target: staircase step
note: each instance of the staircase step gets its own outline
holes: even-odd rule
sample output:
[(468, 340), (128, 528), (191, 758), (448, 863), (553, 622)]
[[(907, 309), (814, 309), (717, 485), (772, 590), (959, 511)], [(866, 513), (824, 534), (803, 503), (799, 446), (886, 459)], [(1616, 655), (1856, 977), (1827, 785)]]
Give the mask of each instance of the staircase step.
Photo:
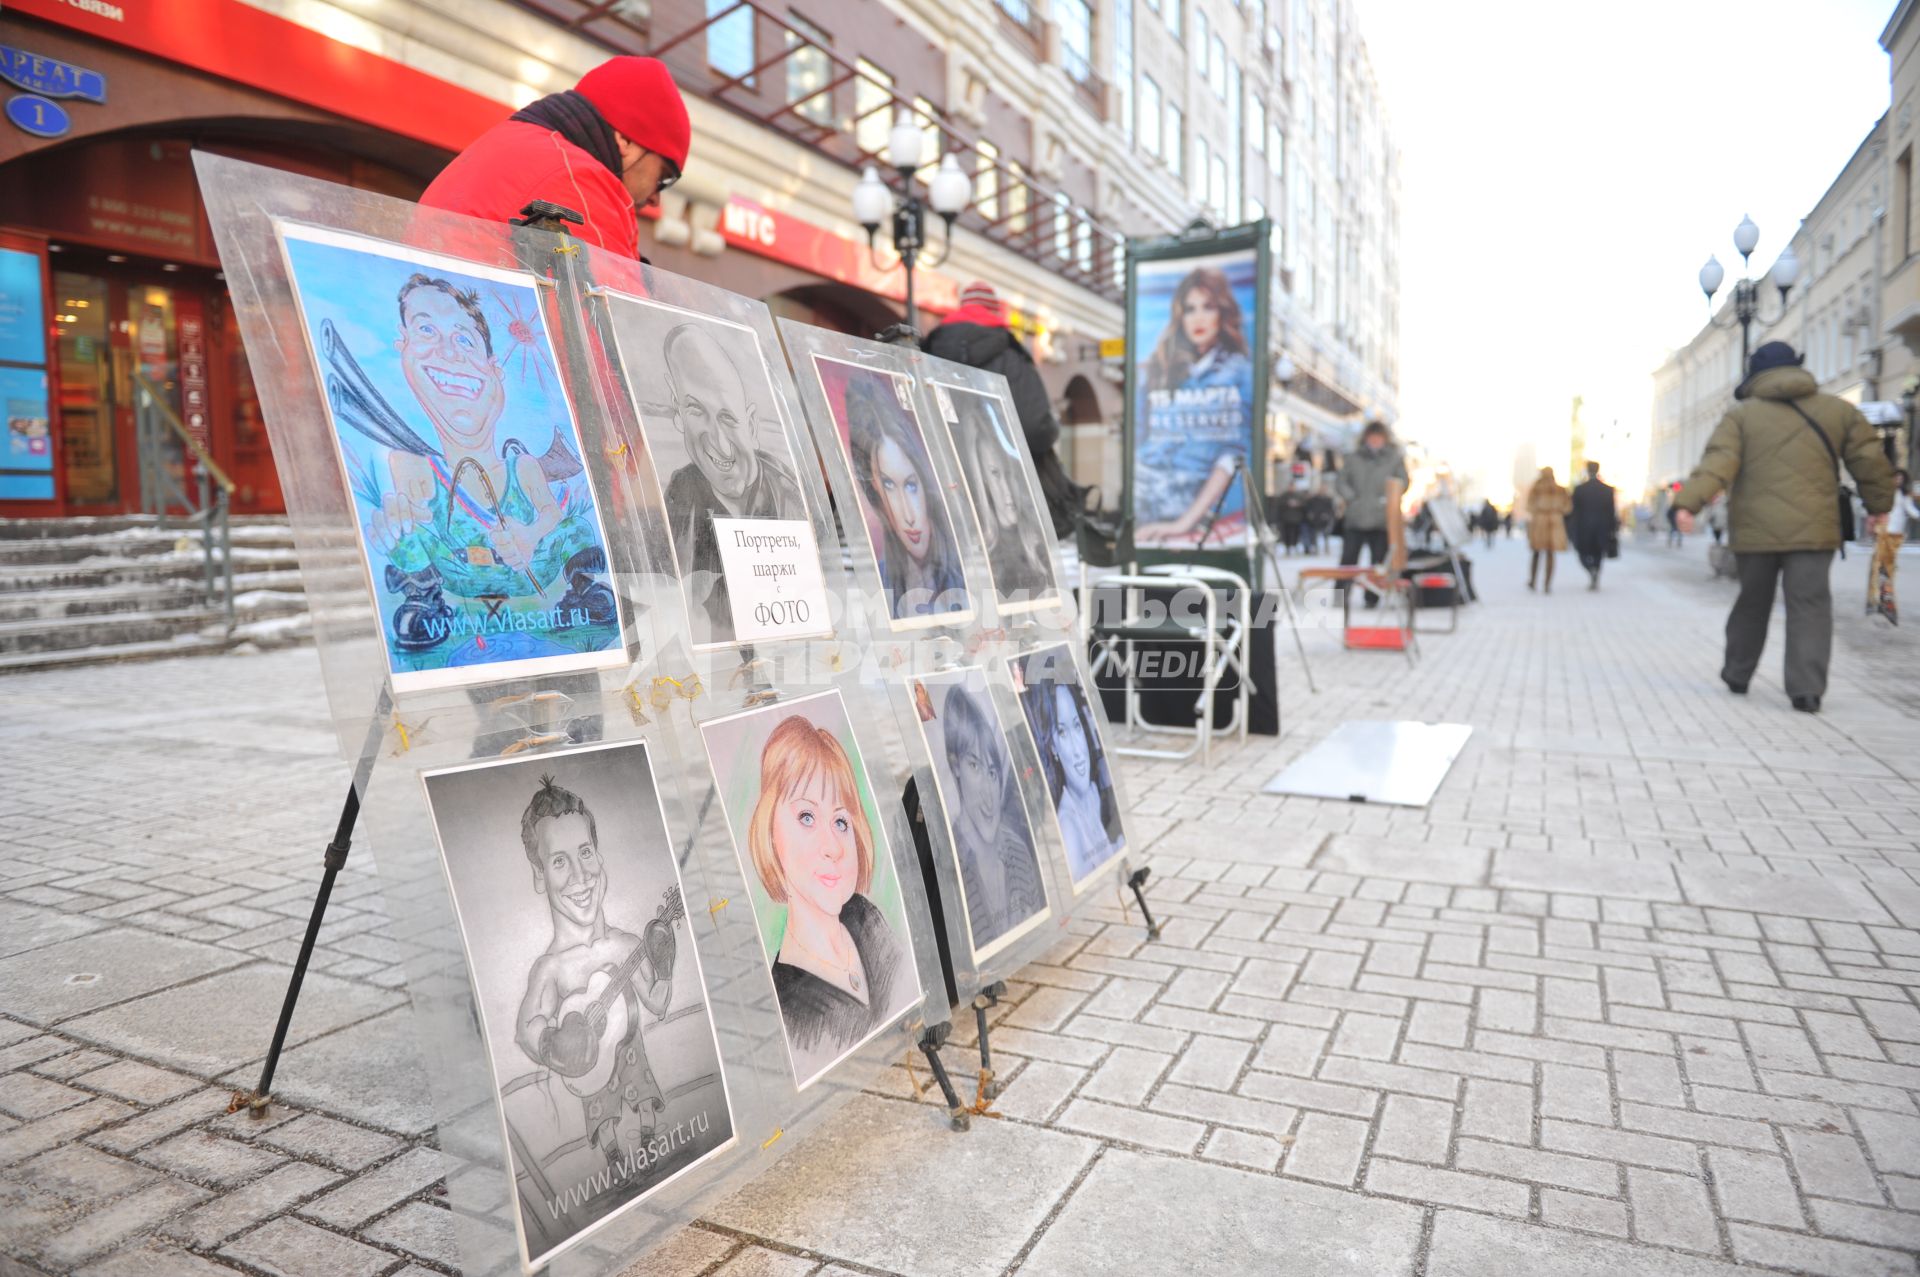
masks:
[[(0, 596), (17, 593), (80, 588), (94, 588), (205, 579), (205, 555), (196, 545), (191, 550), (142, 558), (97, 557), (70, 563), (0, 564)], [(237, 573), (260, 571), (295, 571), (299, 559), (292, 549), (258, 549), (235, 545), (231, 558)]]
[[(0, 622), (90, 617), (103, 618), (122, 613), (179, 610), (197, 606), (211, 608), (203, 577), (197, 573), (163, 580), (139, 580), (132, 583), (33, 590), (0, 591)], [(234, 585), (237, 593), (275, 592), (297, 600), (303, 593), (300, 572), (291, 568), (280, 570), (236, 573)]]
[[(120, 646), (169, 640), (212, 626), (224, 629), (224, 618), (216, 608), (197, 606), (152, 611), (0, 622), (0, 655), (66, 650), (75, 648)], [(263, 591), (236, 598), (236, 613), (248, 623), (302, 614), (305, 610), (304, 596)]]
[[(107, 534), (0, 540), (0, 569), (9, 565), (72, 564), (103, 557), (119, 560), (135, 560), (186, 552), (201, 553), (201, 534), (197, 528), (146, 528)], [(230, 539), (235, 551), (293, 551), (294, 541), (290, 528), (285, 525), (265, 525), (230, 529)]]

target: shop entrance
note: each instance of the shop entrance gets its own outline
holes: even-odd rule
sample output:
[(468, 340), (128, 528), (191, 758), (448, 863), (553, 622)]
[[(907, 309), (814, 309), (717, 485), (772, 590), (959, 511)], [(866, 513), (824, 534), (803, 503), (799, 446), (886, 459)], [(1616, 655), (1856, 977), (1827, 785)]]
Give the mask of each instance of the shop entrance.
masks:
[(283, 505), (250, 374), (232, 317), (231, 303), (217, 272), (69, 248), (51, 258), (58, 398), (63, 429), (60, 461), (66, 508), (73, 514), (119, 514), (140, 510), (138, 446), (134, 418), (135, 394), (142, 384), (171, 409), (234, 480), (233, 508), (236, 513), (278, 513)]

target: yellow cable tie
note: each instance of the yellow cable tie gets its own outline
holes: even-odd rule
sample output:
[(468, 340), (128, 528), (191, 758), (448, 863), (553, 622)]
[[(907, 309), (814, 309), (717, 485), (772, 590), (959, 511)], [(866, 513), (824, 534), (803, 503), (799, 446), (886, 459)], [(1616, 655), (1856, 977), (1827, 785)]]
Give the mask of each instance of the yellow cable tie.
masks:
[(644, 705), (638, 684), (629, 684), (625, 689), (629, 705), (630, 713), (635, 725), (644, 725), (651, 721), (644, 711)]
[(919, 1080), (918, 1074), (914, 1062), (914, 1049), (910, 1046), (905, 1054), (905, 1063), (916, 1100), (924, 1097), (925, 1088)]
[(411, 747), (407, 728), (403, 721), (396, 718), (394, 723), (399, 739), (402, 753), (409, 751)]
[(724, 909), (728, 905), (730, 898), (723, 897), (718, 900), (710, 904), (709, 909), (710, 918), (716, 915), (719, 910)]
[(578, 245), (573, 243), (557, 245), (552, 250), (555, 254), (569, 255), (573, 255), (578, 253)]
[(762, 1143), (761, 1147), (763, 1151), (779, 1140), (784, 1134), (783, 1128), (776, 1127), (775, 1133)]
[(626, 453), (629, 445), (623, 441), (618, 448), (614, 448), (604, 449), (605, 454), (611, 458), (618, 458)]

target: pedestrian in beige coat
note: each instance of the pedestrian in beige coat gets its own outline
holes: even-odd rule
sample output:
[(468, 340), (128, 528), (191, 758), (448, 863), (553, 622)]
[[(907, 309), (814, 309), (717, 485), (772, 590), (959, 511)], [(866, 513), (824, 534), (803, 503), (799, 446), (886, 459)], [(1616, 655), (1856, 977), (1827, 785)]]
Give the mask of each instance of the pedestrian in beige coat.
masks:
[(1557, 553), (1569, 548), (1565, 520), (1572, 507), (1570, 491), (1558, 484), (1552, 467), (1542, 467), (1526, 498), (1528, 517), (1528, 538), (1531, 551), (1528, 589), (1534, 590), (1543, 560), (1545, 565), (1544, 591), (1550, 594)]
[(1832, 615), (1829, 576), (1833, 552), (1842, 545), (1838, 460), (1854, 479), (1874, 530), (1883, 522), (1893, 500), (1893, 474), (1872, 427), (1853, 404), (1818, 392), (1816, 379), (1801, 367), (1801, 357), (1785, 342), (1767, 342), (1750, 355), (1747, 378), (1735, 391), (1736, 404), (1716, 426), (1701, 461), (1673, 501), (1686, 528), (1703, 505), (1724, 489), (1728, 491), (1729, 546), (1735, 556), (1741, 589), (1727, 621), (1722, 679), (1735, 694), (1745, 694), (1762, 654), (1777, 586), (1784, 582), (1786, 613), (1785, 687), (1794, 709), (1818, 713), (1827, 682), (1832, 638)]

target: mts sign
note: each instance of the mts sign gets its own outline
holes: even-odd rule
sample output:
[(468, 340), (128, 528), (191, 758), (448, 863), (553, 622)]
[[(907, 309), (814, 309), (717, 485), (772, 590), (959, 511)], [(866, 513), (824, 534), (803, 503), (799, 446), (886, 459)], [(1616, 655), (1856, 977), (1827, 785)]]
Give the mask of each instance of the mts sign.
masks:
[(772, 250), (777, 240), (777, 226), (773, 215), (759, 208), (731, 199), (723, 208), (722, 215), (723, 233), (729, 237), (751, 242)]

